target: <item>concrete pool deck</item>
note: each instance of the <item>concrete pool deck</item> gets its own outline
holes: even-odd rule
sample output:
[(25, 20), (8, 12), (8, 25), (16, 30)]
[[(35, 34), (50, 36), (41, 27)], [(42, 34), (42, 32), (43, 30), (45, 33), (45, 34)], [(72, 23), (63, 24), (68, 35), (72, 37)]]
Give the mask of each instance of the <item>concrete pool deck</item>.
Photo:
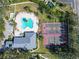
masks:
[[(38, 19), (34, 14), (34, 13), (21, 12), (20, 12), (16, 15), (15, 22), (17, 23), (15, 31), (15, 36), (19, 36), (21, 32), (22, 33), (23, 33), (27, 31), (32, 31), (37, 32), (38, 30), (38, 23), (39, 23)], [(25, 18), (29, 20), (30, 19), (31, 19), (33, 23), (32, 26), (34, 27), (30, 28), (29, 26), (26, 26), (26, 28), (22, 29), (21, 24), (22, 26), (22, 22), (21, 19), (24, 18)], [(27, 25), (30, 24), (29, 22)]]

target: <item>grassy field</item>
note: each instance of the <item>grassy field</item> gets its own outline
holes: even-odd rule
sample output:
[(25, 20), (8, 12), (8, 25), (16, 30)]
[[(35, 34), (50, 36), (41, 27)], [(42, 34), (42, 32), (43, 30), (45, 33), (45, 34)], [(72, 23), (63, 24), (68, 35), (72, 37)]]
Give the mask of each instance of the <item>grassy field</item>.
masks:
[(49, 59), (53, 59), (51, 58), (55, 59), (59, 59), (58, 55), (53, 53), (51, 54), (48, 49), (44, 47), (43, 40), (44, 39), (39, 40), (39, 49), (35, 52), (44, 53), (46, 54), (42, 54), (43, 56), (48, 58)]
[(32, 12), (36, 12), (37, 10), (36, 6), (37, 8), (38, 6), (36, 4), (32, 3), (24, 3), (26, 4), (22, 4), (16, 5), (16, 12), (24, 11), (28, 11), (23, 8), (27, 6)]
[(49, 50), (45, 48), (43, 44), (43, 39), (41, 40), (39, 40), (39, 50), (38, 48), (37, 52), (41, 52), (46, 53), (44, 52)]

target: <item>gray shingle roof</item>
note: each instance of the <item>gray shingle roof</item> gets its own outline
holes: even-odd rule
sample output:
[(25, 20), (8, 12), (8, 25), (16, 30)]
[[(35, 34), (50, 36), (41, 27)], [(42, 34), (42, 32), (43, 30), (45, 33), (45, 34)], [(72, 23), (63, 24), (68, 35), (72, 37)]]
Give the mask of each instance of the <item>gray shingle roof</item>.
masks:
[[(22, 48), (31, 49), (36, 48), (36, 33), (35, 33), (31, 31), (32, 32), (25, 32), (23, 37), (14, 37), (12, 45), (12, 48)], [(6, 47), (8, 45), (7, 43)]]

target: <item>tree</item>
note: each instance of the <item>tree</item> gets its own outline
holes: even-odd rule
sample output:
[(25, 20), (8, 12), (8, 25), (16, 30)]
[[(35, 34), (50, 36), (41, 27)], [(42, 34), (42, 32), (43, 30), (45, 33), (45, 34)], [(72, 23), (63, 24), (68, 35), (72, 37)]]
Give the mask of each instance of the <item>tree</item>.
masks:
[(0, 38), (1, 40), (4, 36), (3, 32), (5, 29), (4, 25), (5, 27), (5, 25), (4, 21), (2, 17), (0, 17)]
[(4, 53), (2, 55), (4, 56), (1, 58), (6, 59), (28, 59), (33, 55), (29, 52), (25, 52), (27, 51), (23, 52), (22, 50), (22, 52), (17, 49), (6, 49)]

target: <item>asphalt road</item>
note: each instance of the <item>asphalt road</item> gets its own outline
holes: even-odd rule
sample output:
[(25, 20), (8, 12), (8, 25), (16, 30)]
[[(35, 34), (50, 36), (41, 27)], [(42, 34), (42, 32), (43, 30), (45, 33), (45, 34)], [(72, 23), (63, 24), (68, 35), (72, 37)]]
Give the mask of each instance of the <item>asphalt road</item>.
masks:
[[(78, 16), (78, 21), (77, 19), (78, 24), (75, 29), (77, 30), (77, 35), (79, 35), (79, 0), (75, 0), (76, 7), (76, 11)], [(78, 37), (78, 39), (79, 39), (79, 38)]]
[(75, 0), (76, 2), (75, 1), (76, 7), (76, 11), (79, 17), (79, 0)]

